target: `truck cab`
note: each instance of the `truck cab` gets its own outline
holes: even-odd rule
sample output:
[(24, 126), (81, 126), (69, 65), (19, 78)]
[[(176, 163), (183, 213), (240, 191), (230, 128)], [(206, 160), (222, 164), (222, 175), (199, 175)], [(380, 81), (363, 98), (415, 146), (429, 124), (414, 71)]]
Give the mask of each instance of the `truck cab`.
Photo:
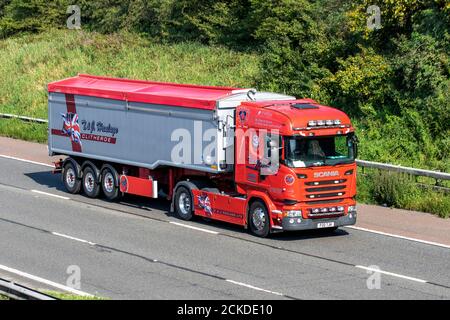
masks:
[(268, 216), (271, 231), (291, 230), (322, 229), (329, 231), (341, 226), (356, 224), (356, 172), (357, 138), (348, 116), (340, 110), (321, 105), (310, 99), (300, 100), (278, 101), (244, 102), (236, 109), (236, 149), (235, 154), (241, 156), (236, 161), (234, 174), (237, 192), (246, 196), (249, 204), (248, 225), (254, 233), (263, 236), (267, 233), (266, 220)]

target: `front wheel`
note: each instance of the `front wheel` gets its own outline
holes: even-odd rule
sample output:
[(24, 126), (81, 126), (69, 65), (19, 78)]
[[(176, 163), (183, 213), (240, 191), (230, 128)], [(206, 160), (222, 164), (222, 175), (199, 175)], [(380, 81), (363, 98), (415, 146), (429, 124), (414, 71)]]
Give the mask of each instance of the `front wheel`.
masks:
[(267, 237), (270, 231), (270, 222), (268, 212), (266, 207), (263, 202), (258, 200), (252, 203), (249, 209), (249, 213), (248, 222), (250, 229), (251, 233), (259, 237)]
[(190, 190), (185, 187), (182, 186), (177, 189), (174, 200), (175, 210), (178, 216), (179, 217), (184, 220), (191, 220), (193, 216), (193, 205), (192, 196)]

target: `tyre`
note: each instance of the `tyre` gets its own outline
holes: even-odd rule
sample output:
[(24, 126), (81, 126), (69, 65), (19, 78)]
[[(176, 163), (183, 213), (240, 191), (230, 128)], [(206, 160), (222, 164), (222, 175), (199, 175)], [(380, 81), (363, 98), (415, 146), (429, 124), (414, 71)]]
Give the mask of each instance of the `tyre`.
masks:
[(83, 171), (82, 184), (84, 193), (90, 198), (94, 198), (98, 197), (100, 191), (100, 187), (98, 183), (98, 179), (96, 171), (91, 166), (87, 166)]
[(116, 200), (118, 199), (120, 195), (120, 191), (118, 185), (118, 176), (117, 171), (113, 168), (109, 166), (107, 166), (104, 170), (103, 168), (102, 174), (101, 185), (103, 193), (107, 199), (107, 200), (112, 201)]
[(78, 172), (78, 168), (70, 161), (68, 161), (65, 165), (62, 172), (62, 176), (64, 185), (67, 191), (72, 194), (77, 194), (80, 192), (81, 186), (81, 181), (77, 176)]
[(270, 230), (270, 220), (267, 208), (263, 202), (258, 200), (252, 203), (249, 209), (248, 223), (251, 233), (259, 237), (268, 237)]
[(175, 211), (177, 213), (178, 217), (184, 220), (191, 220), (193, 216), (193, 202), (192, 195), (189, 189), (183, 186), (180, 186), (177, 190), (176, 192), (174, 201)]

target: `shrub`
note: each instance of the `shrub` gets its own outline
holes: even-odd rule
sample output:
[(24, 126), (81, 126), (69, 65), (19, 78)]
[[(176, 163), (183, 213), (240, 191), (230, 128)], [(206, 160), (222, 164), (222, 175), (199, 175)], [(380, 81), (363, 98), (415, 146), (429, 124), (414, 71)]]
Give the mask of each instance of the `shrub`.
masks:
[(53, 1), (39, 0), (17, 0), (4, 1), (0, 1), (0, 39), (21, 32), (40, 32), (49, 28), (60, 27), (64, 26), (68, 17), (66, 13), (67, 7), (71, 4), (69, 0), (57, 0)]
[(417, 188), (410, 179), (410, 178), (403, 175), (387, 171), (378, 171), (373, 178), (373, 196), (377, 202), (388, 206), (403, 207), (407, 204), (409, 199), (417, 197)]

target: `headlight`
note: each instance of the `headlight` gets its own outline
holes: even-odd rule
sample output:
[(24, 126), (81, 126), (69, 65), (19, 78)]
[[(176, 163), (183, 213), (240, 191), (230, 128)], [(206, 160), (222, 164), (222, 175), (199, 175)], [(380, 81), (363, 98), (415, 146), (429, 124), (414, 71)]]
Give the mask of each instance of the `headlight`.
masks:
[(332, 126), (333, 124), (333, 120), (326, 120), (326, 125), (328, 126)]
[(302, 211), (300, 210), (291, 210), (286, 212), (286, 216), (290, 218), (302, 217)]
[(308, 124), (309, 127), (317, 126), (317, 122), (313, 120), (311, 121), (309, 121)]
[(356, 212), (357, 210), (356, 211), (356, 206), (349, 206), (348, 209), (349, 214), (351, 212)]
[(339, 120), (334, 120), (334, 124), (336, 125), (340, 125), (341, 123), (341, 121)]
[(343, 212), (344, 211), (344, 207), (342, 206), (338, 206), (337, 209), (339, 212)]

